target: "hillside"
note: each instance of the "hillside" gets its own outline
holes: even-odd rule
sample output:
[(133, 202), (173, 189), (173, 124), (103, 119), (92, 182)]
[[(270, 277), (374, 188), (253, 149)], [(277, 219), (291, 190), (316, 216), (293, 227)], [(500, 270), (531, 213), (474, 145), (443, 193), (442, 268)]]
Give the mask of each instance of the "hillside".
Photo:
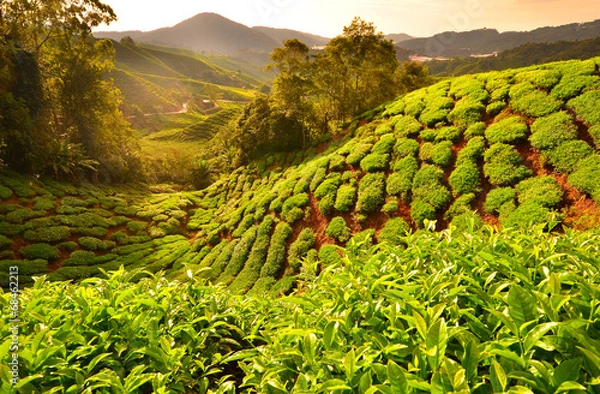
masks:
[(431, 37), (406, 40), (400, 43), (401, 47), (415, 52), (421, 55), (435, 57), (462, 57), (477, 54), (488, 54), (510, 49), (529, 43), (551, 43), (561, 41), (572, 41), (589, 39), (600, 37), (600, 20), (586, 23), (577, 23), (554, 27), (545, 27), (526, 32), (504, 32), (500, 33), (494, 29), (483, 29), (464, 32), (444, 32)]
[(600, 55), (600, 37), (592, 39), (576, 41), (561, 41), (553, 43), (533, 43), (525, 44), (516, 48), (500, 52), (494, 56), (479, 58), (468, 57), (451, 59), (443, 61), (439, 60), (433, 60), (426, 63), (431, 74), (446, 76), (456, 76), (480, 72), (497, 71), (512, 68), (523, 67), (551, 62), (578, 59), (583, 60)]
[(332, 261), (337, 258), (336, 246), (386, 241), (395, 244), (403, 232), (428, 226), (426, 220), (437, 220), (437, 229), (446, 228), (451, 222), (462, 228), (472, 220), (471, 209), (478, 215), (474, 222), (509, 227), (551, 222), (555, 230), (592, 228), (600, 224), (600, 119), (597, 110), (600, 100), (600, 57), (450, 79), (403, 96), (356, 119), (343, 133), (308, 150), (289, 155), (277, 154), (238, 170), (203, 191), (150, 196), (140, 191), (66, 186), (47, 181), (6, 176), (0, 178), (2, 253), (4, 265), (18, 264), (30, 272), (53, 272), (50, 278), (82, 278), (119, 265), (144, 267), (152, 271), (167, 269), (171, 277), (183, 277), (188, 262), (193, 272), (240, 292), (290, 288), (294, 282), (304, 258)]
[(204, 98), (213, 101), (220, 99), (239, 101), (248, 101), (265, 79), (261, 80), (238, 71), (229, 70), (211, 63), (193, 52), (179, 51), (177, 49), (114, 41), (115, 55), (115, 68), (109, 75), (123, 94), (124, 102), (124, 111), (127, 116), (136, 114), (135, 109), (144, 113), (168, 112), (179, 111), (185, 103), (198, 110), (202, 109)]

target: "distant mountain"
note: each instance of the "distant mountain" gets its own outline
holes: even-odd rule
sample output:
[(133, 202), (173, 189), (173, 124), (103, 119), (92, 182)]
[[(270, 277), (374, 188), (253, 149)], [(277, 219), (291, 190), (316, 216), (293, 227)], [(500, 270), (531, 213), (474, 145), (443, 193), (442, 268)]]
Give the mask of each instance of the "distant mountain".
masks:
[(589, 39), (600, 37), (600, 20), (586, 23), (577, 23), (554, 27), (545, 27), (526, 32), (508, 32), (500, 33), (494, 29), (482, 29), (465, 32), (446, 32), (427, 38), (417, 38), (404, 41), (400, 43), (401, 47), (415, 52), (421, 55), (435, 57), (455, 57), (498, 52), (518, 47), (527, 43), (551, 43), (561, 41), (572, 41)]
[(325, 45), (330, 39), (318, 36), (286, 29), (274, 29), (262, 27), (251, 28), (213, 13), (201, 13), (172, 27), (164, 28), (147, 32), (135, 31), (113, 32), (95, 32), (94, 35), (99, 38), (110, 38), (117, 41), (128, 35), (135, 41), (191, 50), (199, 53), (232, 56), (254, 63), (267, 63), (269, 55), (275, 47), (280, 46), (285, 39), (292, 38), (297, 38), (311, 46)]
[(310, 47), (316, 47), (325, 46), (330, 40), (330, 38), (314, 35), (293, 30), (272, 28), (266, 27), (259, 26), (251, 28), (254, 30), (259, 31), (264, 34), (276, 41), (280, 44), (289, 39), (295, 38), (305, 43)]
[(415, 38), (407, 34), (401, 33), (398, 34), (388, 34), (384, 36), (386, 37), (384, 38), (393, 40), (397, 44), (402, 42), (414, 39)]

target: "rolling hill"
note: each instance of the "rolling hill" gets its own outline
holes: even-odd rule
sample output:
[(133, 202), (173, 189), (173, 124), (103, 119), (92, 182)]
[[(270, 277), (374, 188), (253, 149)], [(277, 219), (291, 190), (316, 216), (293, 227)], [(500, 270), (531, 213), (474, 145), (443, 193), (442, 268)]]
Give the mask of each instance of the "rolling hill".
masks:
[(421, 55), (435, 57), (461, 57), (480, 54), (489, 54), (514, 48), (529, 43), (551, 43), (561, 41), (573, 41), (589, 39), (600, 37), (600, 20), (586, 23), (577, 23), (554, 27), (545, 27), (526, 32), (499, 32), (494, 29), (482, 29), (464, 32), (444, 32), (431, 37), (406, 40), (400, 43), (401, 47), (415, 52)]
[(171, 277), (184, 279), (186, 270), (229, 287), (236, 292), (282, 290), (292, 287), (304, 259), (326, 263), (338, 260), (337, 246), (353, 247), (375, 242), (398, 243), (400, 234), (429, 226), (432, 219), (440, 230), (452, 223), (462, 230), (486, 223), (494, 226), (513, 227), (549, 224), (555, 231), (592, 228), (600, 224), (600, 117), (597, 110), (600, 100), (600, 58), (452, 78), (411, 93), (358, 117), (340, 134), (309, 149), (291, 154), (274, 154), (230, 174), (203, 191), (150, 194), (142, 190), (83, 186), (78, 188), (50, 181), (7, 174), (0, 178), (0, 238), (2, 266), (19, 265), (25, 275), (51, 272), (50, 279), (79, 279), (98, 274), (103, 269), (142, 267), (153, 272), (166, 269)]
[(213, 55), (225, 55), (262, 65), (268, 63), (270, 54), (275, 47), (280, 46), (285, 39), (297, 38), (305, 42), (309, 45), (322, 46), (330, 40), (323, 37), (286, 29), (278, 29), (262, 27), (251, 28), (235, 22), (214, 13), (201, 13), (174, 26), (146, 32), (136, 31), (112, 32), (95, 32), (94, 35), (99, 38), (108, 38), (118, 41), (125, 37), (129, 36), (135, 41), (170, 47), (186, 49), (199, 53)]

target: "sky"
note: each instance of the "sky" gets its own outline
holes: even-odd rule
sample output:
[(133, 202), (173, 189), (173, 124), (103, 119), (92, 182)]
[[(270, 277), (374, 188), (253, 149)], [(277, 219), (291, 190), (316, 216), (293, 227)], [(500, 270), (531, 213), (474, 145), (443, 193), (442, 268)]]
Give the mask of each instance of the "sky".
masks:
[(265, 26), (291, 29), (331, 37), (341, 34), (344, 26), (349, 25), (355, 15), (374, 23), (378, 30), (387, 34), (402, 33), (423, 37), (446, 31), (463, 31), (484, 28), (494, 28), (500, 31), (522, 31), (544, 26), (553, 26), (577, 22), (584, 22), (600, 19), (600, 0), (216, 0), (102, 0), (114, 9), (119, 19), (108, 26), (101, 26), (94, 30), (111, 30), (115, 31), (134, 30), (146, 31), (171, 26), (202, 12), (213, 12), (248, 26)]

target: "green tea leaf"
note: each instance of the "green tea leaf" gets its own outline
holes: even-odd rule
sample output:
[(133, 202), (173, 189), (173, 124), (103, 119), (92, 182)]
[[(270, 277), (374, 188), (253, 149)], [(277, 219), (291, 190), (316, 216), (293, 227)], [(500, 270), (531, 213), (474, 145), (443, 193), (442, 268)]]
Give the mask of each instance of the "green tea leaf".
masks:
[(535, 297), (528, 291), (517, 285), (513, 285), (510, 290), (508, 296), (509, 314), (519, 328), (526, 323), (539, 319), (539, 314), (537, 310)]

